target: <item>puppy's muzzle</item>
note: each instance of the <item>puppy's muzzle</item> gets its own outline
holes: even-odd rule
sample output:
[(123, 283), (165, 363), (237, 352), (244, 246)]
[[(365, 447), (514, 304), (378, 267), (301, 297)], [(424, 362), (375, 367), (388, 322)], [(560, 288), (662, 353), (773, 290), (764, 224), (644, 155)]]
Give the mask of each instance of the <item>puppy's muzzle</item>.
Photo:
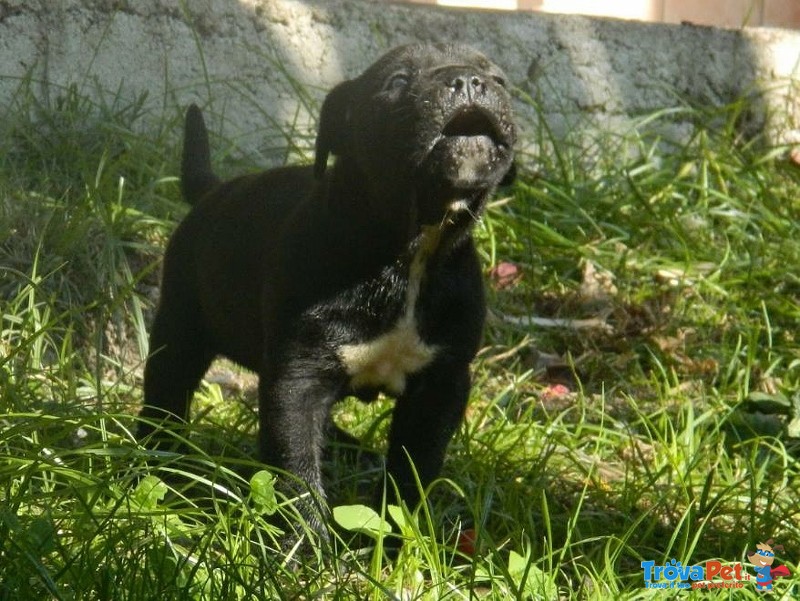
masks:
[(437, 172), (442, 184), (452, 192), (452, 198), (459, 199), (454, 206), (467, 207), (468, 203), (462, 200), (475, 193), (482, 193), (498, 184), (511, 167), (516, 132), (509, 118), (510, 112), (509, 99), (502, 80), (464, 67), (447, 67), (436, 72), (438, 86), (437, 99), (441, 112), (440, 127), (430, 143), (430, 150), (426, 162), (429, 170)]

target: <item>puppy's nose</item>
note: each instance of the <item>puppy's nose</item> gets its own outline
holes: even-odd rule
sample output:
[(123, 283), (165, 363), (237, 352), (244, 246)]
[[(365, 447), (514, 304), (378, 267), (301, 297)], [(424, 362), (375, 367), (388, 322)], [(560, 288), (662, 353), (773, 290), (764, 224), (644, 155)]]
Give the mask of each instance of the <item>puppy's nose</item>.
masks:
[(485, 80), (480, 76), (473, 73), (462, 73), (456, 75), (451, 78), (448, 84), (451, 91), (454, 95), (465, 95), (468, 101), (472, 101), (475, 97), (483, 94), (485, 90)]

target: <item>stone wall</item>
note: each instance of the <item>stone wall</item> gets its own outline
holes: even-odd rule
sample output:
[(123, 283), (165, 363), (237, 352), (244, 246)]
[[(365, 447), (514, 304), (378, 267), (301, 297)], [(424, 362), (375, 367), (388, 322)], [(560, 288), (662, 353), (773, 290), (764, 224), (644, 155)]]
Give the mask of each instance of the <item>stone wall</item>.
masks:
[[(726, 103), (743, 96), (754, 98), (753, 125), (760, 127), (769, 118), (782, 135), (796, 135), (797, 97), (789, 81), (799, 82), (800, 33), (773, 29), (726, 30), (688, 25), (650, 24), (594, 18), (524, 13), (485, 12), (349, 0), (69, 0), (0, 0), (0, 111), (13, 100), (26, 79), (44, 102), (55, 102), (69, 85), (95, 99), (134, 98), (146, 92), (148, 114), (176, 113), (191, 100), (205, 106), (214, 131), (223, 133), (244, 151), (260, 151), (266, 163), (284, 161), (289, 139), (303, 155), (313, 140), (315, 113), (326, 90), (342, 79), (357, 74), (387, 48), (410, 41), (458, 41), (474, 45), (500, 64), (520, 91), (519, 112), (529, 139), (535, 134), (540, 115), (559, 137), (578, 131), (618, 130), (661, 108), (711, 103)], [(681, 131), (681, 114), (675, 113), (670, 122)]]

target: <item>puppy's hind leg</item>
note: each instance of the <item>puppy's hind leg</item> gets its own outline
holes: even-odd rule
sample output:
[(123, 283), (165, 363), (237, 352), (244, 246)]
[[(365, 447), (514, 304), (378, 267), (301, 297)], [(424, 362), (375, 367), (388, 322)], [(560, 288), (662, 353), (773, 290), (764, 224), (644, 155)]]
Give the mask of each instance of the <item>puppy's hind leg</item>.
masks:
[[(199, 311), (193, 308), (191, 303), (179, 302), (165, 294), (151, 330), (150, 345), (150, 355), (145, 366), (144, 381), (144, 406), (140, 414), (143, 419), (139, 426), (139, 437), (148, 436), (161, 422), (165, 425), (186, 420), (192, 395), (215, 355), (209, 349), (198, 317)], [(165, 436), (159, 436), (161, 443)]]

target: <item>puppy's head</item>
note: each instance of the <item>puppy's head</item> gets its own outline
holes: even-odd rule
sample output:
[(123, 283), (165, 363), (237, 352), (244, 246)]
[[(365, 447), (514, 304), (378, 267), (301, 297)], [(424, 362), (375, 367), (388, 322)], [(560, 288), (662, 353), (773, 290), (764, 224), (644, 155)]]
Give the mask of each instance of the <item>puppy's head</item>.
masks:
[(398, 202), (411, 200), (415, 206), (388, 208), (412, 211), (421, 224), (440, 223), (447, 214), (466, 213), (474, 215), (481, 211), (488, 192), (513, 173), (513, 147), (516, 137), (505, 74), (495, 65), (473, 49), (456, 45), (410, 45), (396, 48), (385, 55), (360, 76), (337, 86), (326, 98), (320, 118), (315, 171), (319, 178), (324, 173), (329, 153), (365, 179), (372, 195)]

